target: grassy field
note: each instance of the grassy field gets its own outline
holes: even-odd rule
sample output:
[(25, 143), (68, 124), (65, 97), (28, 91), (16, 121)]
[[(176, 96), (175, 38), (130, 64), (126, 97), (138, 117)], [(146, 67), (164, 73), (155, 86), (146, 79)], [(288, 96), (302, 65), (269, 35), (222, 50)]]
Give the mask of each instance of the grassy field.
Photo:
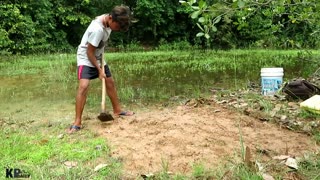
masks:
[[(5, 169), (18, 168), (30, 174), (33, 179), (121, 179), (125, 173), (122, 169), (121, 160), (113, 158), (110, 153), (111, 144), (94, 132), (85, 130), (79, 135), (65, 135), (62, 130), (66, 128), (74, 118), (74, 98), (77, 86), (76, 71), (76, 58), (74, 54), (50, 54), (46, 55), (15, 56), (0, 57), (0, 136), (1, 140), (0, 157), (0, 166), (5, 167), (0, 174), (0, 179), (6, 176)], [(287, 51), (265, 50), (232, 50), (230, 51), (173, 51), (129, 52), (107, 53), (106, 58), (114, 76), (122, 103), (128, 108), (132, 107), (141, 108), (167, 103), (178, 104), (189, 98), (210, 97), (210, 88), (222, 88), (236, 91), (247, 88), (248, 81), (259, 84), (260, 76), (260, 68), (265, 67), (283, 67), (285, 71), (284, 80), (299, 77), (307, 77), (319, 68), (320, 51), (294, 50)], [(193, 173), (172, 175), (165, 171), (167, 166), (163, 165), (163, 172), (148, 179), (206, 179), (223, 177), (221, 176), (231, 168), (236, 179), (263, 179), (259, 175), (242, 164), (223, 165), (212, 172), (200, 164), (193, 167)], [(301, 172), (311, 179), (319, 179), (320, 175), (316, 173), (320, 168), (320, 160), (319, 155), (306, 158), (301, 167)], [(92, 82), (85, 112), (98, 112), (100, 101), (100, 81), (96, 80)], [(101, 171), (93, 171), (98, 164), (108, 164)], [(320, 133), (315, 133), (314, 138), (320, 138)]]

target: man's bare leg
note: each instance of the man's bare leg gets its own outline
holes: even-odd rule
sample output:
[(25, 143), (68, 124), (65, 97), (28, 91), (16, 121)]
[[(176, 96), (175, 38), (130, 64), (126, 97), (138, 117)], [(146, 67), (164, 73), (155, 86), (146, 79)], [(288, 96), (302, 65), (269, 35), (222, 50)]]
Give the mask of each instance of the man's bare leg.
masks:
[[(113, 109), (113, 113), (116, 115), (118, 115), (122, 112), (116, 89), (114, 81), (112, 77), (107, 77), (109, 78), (105, 78), (106, 83), (106, 90), (109, 98), (110, 98), (112, 105)], [(126, 115), (132, 115), (135, 113), (127, 111), (129, 112), (126, 112)]]
[[(82, 114), (84, 109), (85, 104), (86, 102), (87, 94), (89, 87), (90, 80), (88, 79), (80, 79), (79, 82), (79, 86), (77, 91), (76, 100), (75, 112), (76, 112), (75, 120), (73, 124), (75, 126), (81, 127)], [(71, 133), (77, 129), (69, 129), (69, 133)]]

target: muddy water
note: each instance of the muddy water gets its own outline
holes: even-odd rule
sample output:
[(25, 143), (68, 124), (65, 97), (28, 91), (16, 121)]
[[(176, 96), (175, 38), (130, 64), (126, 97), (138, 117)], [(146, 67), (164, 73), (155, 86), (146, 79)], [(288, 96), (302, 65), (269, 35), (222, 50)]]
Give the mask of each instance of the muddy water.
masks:
[[(210, 89), (235, 89), (246, 88), (250, 84), (255, 84), (259, 89), (260, 83), (260, 69), (256, 68), (248, 71), (244, 70), (236, 70), (230, 69), (214, 71), (210, 70), (207, 71), (203, 70), (200, 71), (196, 69), (192, 70), (187, 67), (182, 67), (177, 64), (164, 70), (160, 68), (156, 70), (145, 68), (141, 71), (137, 72), (133, 71), (125, 71), (116, 68), (120, 65), (115, 61), (110, 63), (121, 101), (126, 102), (133, 102), (137, 100), (140, 102), (155, 102), (164, 101), (176, 97), (197, 97), (206, 94), (210, 94)], [(39, 99), (51, 101), (64, 100), (70, 100), (74, 99), (77, 86), (76, 71), (76, 67), (71, 67), (70, 73), (74, 74), (67, 80), (62, 80), (52, 79), (51, 75), (38, 74), (32, 75), (0, 76), (0, 93), (1, 105), (14, 102), (21, 102), (21, 100), (30, 100)], [(97, 100), (100, 96), (100, 89), (101, 85), (98, 79), (91, 82), (90, 93)], [(285, 69), (285, 79), (289, 79), (296, 76), (293, 72), (297, 72), (296, 67)]]
[[(158, 101), (186, 97), (188, 98), (197, 97), (204, 95), (210, 95), (212, 89), (225, 90), (232, 90), (252, 87), (259, 88), (261, 79), (260, 74), (261, 66), (251, 65), (249, 61), (243, 68), (234, 69), (236, 68), (229, 67), (218, 69), (207, 67), (193, 67), (194, 63), (187, 66), (183, 66), (176, 62), (172, 62), (172, 65), (165, 68), (155, 63), (157, 68), (149, 68), (150, 64), (145, 66), (142, 71), (133, 71), (128, 73), (115, 68), (114, 74), (119, 88), (133, 87), (134, 91), (134, 98), (144, 101)], [(285, 69), (285, 76), (282, 78), (285, 80), (301, 76), (302, 68), (295, 65), (288, 65), (284, 67)], [(112, 62), (111, 66), (117, 67), (122, 65)]]
[[(107, 61), (115, 79), (120, 99), (124, 104), (149, 103), (161, 103), (172, 100), (182, 100), (211, 94), (211, 89), (234, 89), (247, 88), (249, 84), (259, 88), (260, 84), (260, 71), (262, 67), (274, 66), (283, 67), (285, 75), (283, 79), (289, 79), (302, 76), (306, 74), (305, 69), (311, 70), (297, 61), (291, 62), (283, 57), (279, 57), (271, 62), (266, 57), (258, 60), (253, 57), (246, 55), (234, 55), (230, 56), (222, 55), (218, 55), (214, 58), (208, 58), (202, 54), (192, 55), (188, 54), (180, 56), (165, 53), (158, 55), (149, 55), (145, 57), (141, 55), (133, 55), (129, 57), (111, 58)], [(23, 66), (17, 65), (21, 62), (5, 65), (0, 61), (0, 71), (5, 71), (0, 73), (0, 109), (10, 106), (16, 106), (15, 103), (20, 104), (33, 102), (34, 100), (46, 102), (49, 104), (53, 102), (57, 103), (66, 101), (73, 105), (77, 87), (76, 67), (75, 63), (74, 56), (66, 55), (54, 56), (52, 55), (48, 57), (31, 58), (33, 62)], [(89, 107), (99, 107), (101, 92), (101, 84), (98, 79), (91, 82), (89, 98), (87, 103)], [(19, 72), (25, 72), (24, 68), (28, 68), (35, 72), (31, 75), (27, 72), (20, 76)], [(6, 70), (12, 66), (16, 67), (12, 70)], [(9, 73), (13, 73), (13, 75), (6, 75)], [(117, 57), (122, 55), (114, 55)]]

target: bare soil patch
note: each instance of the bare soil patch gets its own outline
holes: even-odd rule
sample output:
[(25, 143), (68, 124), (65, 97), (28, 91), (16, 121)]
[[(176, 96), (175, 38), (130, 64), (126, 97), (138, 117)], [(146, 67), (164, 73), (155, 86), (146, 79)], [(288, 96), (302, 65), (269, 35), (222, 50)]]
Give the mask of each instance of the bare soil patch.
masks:
[(260, 158), (271, 159), (273, 156), (286, 154), (299, 157), (304, 153), (315, 150), (318, 148), (309, 136), (291, 131), (269, 122), (262, 122), (256, 119), (228, 109), (219, 105), (214, 103), (210, 103), (195, 107), (187, 105), (160, 109), (144, 110), (136, 111), (136, 115), (129, 117), (117, 118), (115, 121), (104, 123), (97, 121), (85, 121), (86, 127), (94, 131), (98, 132), (101, 136), (105, 137), (112, 147), (112, 156), (119, 158), (124, 162), (124, 172), (133, 175), (162, 171), (162, 162), (168, 163), (169, 167), (169, 171), (177, 173), (186, 173), (190, 172), (193, 163), (202, 163), (209, 167), (213, 167), (222, 161), (230, 158), (234, 158), (240, 154), (240, 129), (241, 129), (243, 140), (246, 146), (250, 147), (252, 155), (256, 158)]

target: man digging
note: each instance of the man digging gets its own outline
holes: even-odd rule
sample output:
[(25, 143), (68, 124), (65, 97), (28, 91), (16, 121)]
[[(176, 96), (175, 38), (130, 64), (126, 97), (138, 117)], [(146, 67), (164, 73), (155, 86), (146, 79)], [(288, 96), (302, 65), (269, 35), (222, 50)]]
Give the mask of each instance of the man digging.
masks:
[(81, 125), (82, 115), (86, 101), (90, 80), (98, 78), (105, 82), (105, 86), (107, 94), (111, 101), (114, 115), (119, 116), (132, 116), (134, 112), (122, 110), (120, 104), (115, 86), (114, 81), (111, 75), (111, 72), (108, 65), (105, 63), (104, 70), (103, 72), (100, 61), (105, 59), (102, 59), (106, 43), (109, 38), (112, 31), (127, 31), (129, 27), (131, 19), (130, 15), (131, 15), (129, 8), (125, 6), (115, 6), (109, 14), (104, 14), (99, 16), (94, 19), (88, 27), (83, 36), (80, 44), (77, 51), (77, 68), (78, 66), (77, 74), (79, 82), (76, 98), (76, 108), (75, 120), (73, 124), (71, 125), (67, 131), (68, 133), (72, 133), (76, 132), (80, 130), (82, 126)]

